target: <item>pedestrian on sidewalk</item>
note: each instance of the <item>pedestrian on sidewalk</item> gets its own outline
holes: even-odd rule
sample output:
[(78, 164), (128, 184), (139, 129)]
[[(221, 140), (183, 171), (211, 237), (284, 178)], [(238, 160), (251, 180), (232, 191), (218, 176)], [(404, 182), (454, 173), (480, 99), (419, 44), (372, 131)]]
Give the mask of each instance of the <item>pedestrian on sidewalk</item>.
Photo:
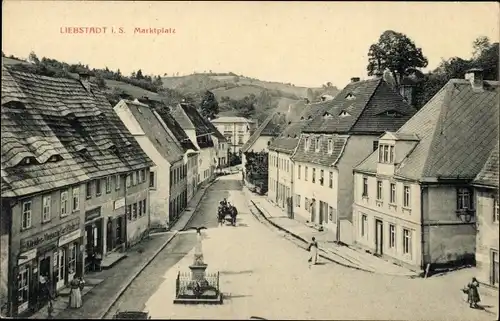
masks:
[(479, 290), (478, 292), (479, 283), (475, 277), (473, 277), (471, 282), (467, 285), (466, 289), (468, 297), (468, 302), (470, 306), (470, 308), (478, 308), (478, 304), (477, 303), (481, 301), (480, 299)]
[(308, 247), (308, 251), (310, 252), (310, 257), (308, 261), (310, 263), (309, 268), (311, 265), (316, 265), (318, 256), (318, 244), (315, 238), (316, 237), (312, 237), (312, 242), (310, 243)]
[(83, 303), (82, 300), (82, 293), (81, 295), (82, 287), (82, 279), (79, 277), (75, 277), (70, 283), (70, 289), (71, 287), (70, 294), (69, 303), (69, 307), (73, 309), (77, 309), (81, 307)]

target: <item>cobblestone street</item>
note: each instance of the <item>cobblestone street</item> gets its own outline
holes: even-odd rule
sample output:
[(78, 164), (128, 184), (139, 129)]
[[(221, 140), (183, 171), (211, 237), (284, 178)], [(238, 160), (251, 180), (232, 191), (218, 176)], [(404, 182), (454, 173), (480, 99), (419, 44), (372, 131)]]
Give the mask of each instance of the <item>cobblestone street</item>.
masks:
[[(110, 311), (108, 317), (112, 316), (117, 310), (147, 310), (153, 318), (205, 318), (212, 319), (247, 318), (255, 316), (271, 319), (388, 319), (493, 320), (496, 314), (487, 311), (470, 309), (465, 302), (460, 288), (468, 281), (470, 270), (462, 270), (442, 276), (425, 279), (410, 279), (402, 277), (383, 276), (350, 269), (328, 262), (323, 262), (310, 268), (307, 262), (307, 252), (256, 220), (250, 212), (241, 190), (240, 182), (229, 176), (214, 184), (202, 202), (200, 211), (191, 223), (192, 226), (206, 226), (203, 248), (208, 273), (220, 271), (222, 291), (226, 294), (224, 305), (218, 306), (174, 305), (175, 281), (178, 271), (190, 272), (188, 267), (192, 262), (194, 233), (184, 232), (178, 236), (132, 284)], [(239, 210), (237, 227), (226, 226), (217, 227), (216, 214), (217, 202), (224, 197), (235, 203)], [(495, 311), (496, 298), (483, 293), (483, 304), (491, 311)]]

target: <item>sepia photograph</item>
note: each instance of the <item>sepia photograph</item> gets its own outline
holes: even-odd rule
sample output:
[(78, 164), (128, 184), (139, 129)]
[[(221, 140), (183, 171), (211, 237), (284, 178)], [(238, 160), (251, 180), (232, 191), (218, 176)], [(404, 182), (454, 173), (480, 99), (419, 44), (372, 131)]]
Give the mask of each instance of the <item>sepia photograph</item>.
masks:
[(2, 9), (0, 280), (0, 316), (9, 319), (301, 320), (499, 320), (499, 140), (500, 94), (499, 71), (500, 7), (497, 2), (267, 1), (88, 1), (3, 0)]

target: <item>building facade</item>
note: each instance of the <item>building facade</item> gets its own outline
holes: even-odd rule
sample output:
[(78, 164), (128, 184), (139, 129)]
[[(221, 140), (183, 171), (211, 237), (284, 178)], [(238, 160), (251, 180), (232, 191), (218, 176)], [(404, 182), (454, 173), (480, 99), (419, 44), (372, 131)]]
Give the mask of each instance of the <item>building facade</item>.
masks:
[(476, 250), (475, 256), (477, 271), (478, 269), (477, 277), (478, 281), (498, 289), (499, 285), (499, 196), (498, 192), (499, 180), (499, 167), (498, 144), (491, 154), (483, 168), (476, 178), (473, 183), (475, 188), (477, 221)]
[[(496, 144), (498, 133), (498, 82), (482, 81), (481, 74), (474, 73), (469, 80), (452, 79), (414, 116), (395, 133), (387, 132), (380, 138), (378, 149), (354, 169), (355, 175), (353, 215), (355, 244), (412, 269), (421, 270), (443, 265), (473, 263), (476, 246), (476, 227), (478, 206), (471, 182), (476, 176)], [(467, 128), (452, 126), (457, 123), (469, 124)], [(477, 137), (481, 137), (482, 148), (477, 148)], [(478, 200), (484, 205), (484, 199), (480, 196)]]
[(219, 132), (223, 134), (228, 144), (228, 148), (231, 153), (235, 154), (239, 154), (242, 147), (248, 140), (255, 129), (255, 121), (247, 119), (243, 117), (220, 117), (215, 119), (211, 120), (211, 123), (217, 128)]
[[(40, 279), (45, 276), (50, 288), (57, 293), (65, 287), (75, 276), (84, 274), (89, 252), (99, 252), (103, 255), (122, 248), (129, 235), (123, 232), (127, 225), (122, 219), (126, 209), (115, 205), (127, 194), (112, 187), (111, 180), (116, 175), (122, 176), (139, 171), (148, 172), (152, 162), (143, 152), (114, 113), (112, 108), (97, 87), (89, 82), (88, 76), (83, 75), (80, 80), (46, 77), (19, 70), (14, 66), (2, 67), (2, 233), (8, 230), (7, 244), (1, 243), (3, 257), (8, 255), (7, 268), (2, 267), (2, 282), (7, 279), (7, 308), (9, 316), (24, 316), (38, 307)], [(93, 209), (97, 209), (102, 218), (101, 235), (96, 235), (101, 249), (90, 246), (85, 223)], [(130, 196), (139, 195), (148, 202), (148, 188), (138, 187)]]
[(318, 114), (310, 116), (304, 129), (300, 136), (300, 140), (292, 158), (296, 168), (300, 167), (296, 174), (303, 177), (294, 193), (301, 203), (297, 203), (297, 211), (304, 219), (327, 228), (334, 236), (335, 240), (352, 245), (353, 217), (352, 219), (353, 188), (354, 180), (352, 172), (353, 168), (376, 149), (378, 137), (386, 130), (397, 130), (415, 113), (415, 109), (407, 104), (402, 96), (396, 92), (381, 78), (360, 81), (358, 77), (353, 79), (333, 100), (322, 102), (325, 106)]

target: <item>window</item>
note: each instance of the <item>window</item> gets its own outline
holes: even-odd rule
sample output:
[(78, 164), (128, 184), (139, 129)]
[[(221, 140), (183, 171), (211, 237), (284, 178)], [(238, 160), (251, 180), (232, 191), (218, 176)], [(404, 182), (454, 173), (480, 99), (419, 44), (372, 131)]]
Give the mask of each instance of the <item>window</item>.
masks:
[(305, 181), (309, 180), (308, 179), (308, 168), (306, 165), (305, 170), (305, 176), (304, 174), (305, 178)]
[(76, 243), (72, 243), (69, 247), (69, 248), (68, 269), (70, 274), (72, 274), (76, 272), (76, 255), (77, 245), (78, 243), (74, 242)]
[(88, 199), (92, 198), (92, 181), (86, 183), (86, 199)]
[(383, 145), (383, 162), (386, 163), (388, 162), (389, 150), (389, 146), (387, 145)]
[(30, 272), (30, 266), (26, 264), (24, 264), (19, 268), (18, 277), (17, 275), (18, 287), (18, 305), (19, 307), (24, 306), (28, 307), (29, 297)]
[(111, 176), (107, 176), (105, 179), (105, 183), (106, 193), (107, 194), (111, 192)]
[(406, 254), (410, 254), (411, 256), (411, 231), (407, 229), (403, 229), (403, 253)]
[(373, 141), (373, 151), (376, 151), (378, 148), (378, 141)]
[(298, 165), (298, 169), (297, 176), (300, 181), (301, 178), (301, 168), (302, 170), (301, 165)]
[(304, 150), (307, 151), (309, 147), (309, 139), (307, 136), (304, 141)]
[(333, 173), (331, 170), (329, 173), (329, 187), (332, 188), (333, 188)]
[(312, 170), (312, 182), (315, 183), (316, 177), (316, 170), (314, 167)]
[(309, 211), (310, 207), (309, 197), (308, 199), (306, 196), (305, 201), (305, 205), (304, 203), (305, 207), (304, 205), (306, 211)]
[(143, 213), (142, 212), (142, 201), (139, 201), (138, 204), (138, 216), (141, 217), (142, 217)]
[(329, 218), (330, 222), (336, 222), (336, 217), (334, 218), (335, 211), (333, 207), (331, 206), (329, 206), (329, 213), (328, 211), (329, 215)]
[(132, 186), (138, 185), (137, 184), (137, 178), (136, 173), (135, 171), (131, 173), (132, 177)]
[(495, 195), (494, 199), (493, 214), (493, 221), (494, 223), (498, 223), (499, 221), (499, 203), (498, 196)]
[(395, 225), (390, 224), (389, 227), (389, 248), (395, 248), (396, 238), (396, 232)]
[(316, 138), (315, 141), (315, 150), (317, 153), (320, 149), (320, 138)]
[(410, 187), (408, 186), (404, 186), (403, 191), (404, 195), (403, 202), (403, 206), (408, 208), (409, 206), (410, 208)]
[(128, 174), (126, 176), (126, 184), (127, 188), (131, 187), (131, 176), (132, 175)]
[(392, 146), (389, 146), (389, 163), (391, 163), (391, 165), (394, 161), (394, 146), (390, 145)]
[(121, 186), (121, 176), (118, 174), (117, 173), (115, 180), (116, 184), (115, 186), (115, 190), (119, 190)]
[(364, 197), (368, 197), (368, 178), (364, 177), (363, 180), (363, 187), (362, 196)]
[(396, 185), (395, 183), (391, 183), (390, 186), (390, 203), (395, 204), (396, 202)]
[(382, 200), (383, 198), (383, 182), (381, 181), (377, 181), (377, 200)]
[(366, 215), (362, 214), (361, 219), (361, 236), (365, 238), (369, 237), (368, 236), (368, 220)]
[(301, 196), (298, 194), (296, 194), (296, 207), (300, 207), (301, 200)]
[(321, 170), (320, 173), (320, 185), (323, 186), (324, 184), (324, 170)]
[(457, 192), (457, 209), (459, 210), (463, 210), (472, 209), (472, 201), (471, 192), (469, 189), (465, 188), (459, 188)]
[(102, 184), (101, 179), (100, 181), (99, 179), (95, 181), (96, 189), (96, 196), (100, 196), (102, 192), (101, 190)]
[(142, 201), (143, 215), (146, 215), (147, 213), (146, 203), (146, 199), (145, 199), (143, 200)]
[(138, 211), (137, 204), (138, 203), (134, 203), (133, 206), (133, 210), (132, 214), (133, 212), (132, 216), (133, 220), (136, 220), (137, 218)]
[(64, 216), (68, 214), (68, 191), (64, 191), (60, 193), (61, 203), (61, 210), (60, 212), (61, 216)]
[(80, 197), (79, 187), (73, 187), (72, 192), (72, 210), (74, 211), (78, 211), (79, 209), (79, 195)]
[(50, 195), (46, 195), (42, 197), (42, 222), (46, 222), (50, 221), (51, 217), (51, 197)]
[(498, 285), (499, 283), (499, 258), (498, 251), (492, 250), (491, 251), (491, 284), (494, 285)]
[(127, 207), (126, 214), (129, 221), (132, 220), (132, 207), (131, 205), (127, 205)]
[(238, 144), (243, 144), (243, 135), (238, 135)]
[(333, 141), (332, 139), (328, 139), (328, 153), (332, 153), (333, 151)]
[(155, 188), (155, 174), (154, 172), (150, 172), (149, 185), (150, 188)]

